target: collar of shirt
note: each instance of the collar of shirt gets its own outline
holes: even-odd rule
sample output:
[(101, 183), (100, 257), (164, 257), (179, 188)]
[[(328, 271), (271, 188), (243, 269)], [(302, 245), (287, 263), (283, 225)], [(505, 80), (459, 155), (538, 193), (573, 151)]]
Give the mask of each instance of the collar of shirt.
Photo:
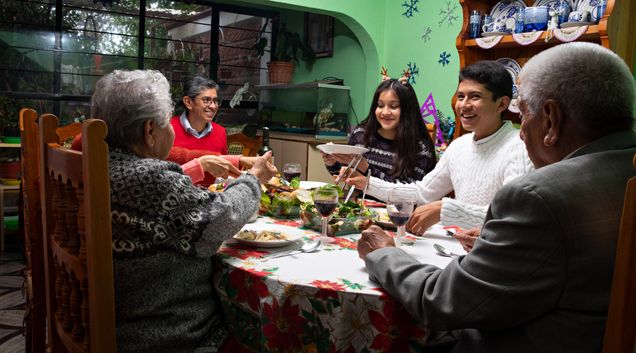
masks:
[(180, 118), (180, 122), (182, 126), (188, 133), (197, 138), (202, 138), (212, 133), (212, 124), (208, 122), (206, 126), (202, 132), (200, 133), (193, 129), (187, 118), (186, 112), (185, 111), (181, 114)]

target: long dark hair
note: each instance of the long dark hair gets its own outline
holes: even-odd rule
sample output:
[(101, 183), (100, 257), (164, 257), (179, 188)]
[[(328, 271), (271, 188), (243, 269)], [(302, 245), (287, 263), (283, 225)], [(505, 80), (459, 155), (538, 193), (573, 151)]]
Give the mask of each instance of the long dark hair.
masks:
[(395, 160), (394, 167), (389, 174), (396, 178), (401, 179), (415, 175), (415, 171), (421, 141), (429, 148), (435, 159), (433, 142), (429, 134), (420, 112), (420, 108), (415, 91), (409, 83), (404, 84), (394, 79), (390, 79), (382, 82), (377, 88), (374, 94), (368, 116), (361, 124), (365, 127), (364, 144), (368, 147), (372, 141), (379, 138), (380, 136), (378, 131), (381, 127), (377, 120), (375, 112), (378, 105), (378, 100), (381, 93), (388, 90), (392, 90), (396, 95), (400, 103), (401, 114), (395, 138), (395, 151), (396, 155)]

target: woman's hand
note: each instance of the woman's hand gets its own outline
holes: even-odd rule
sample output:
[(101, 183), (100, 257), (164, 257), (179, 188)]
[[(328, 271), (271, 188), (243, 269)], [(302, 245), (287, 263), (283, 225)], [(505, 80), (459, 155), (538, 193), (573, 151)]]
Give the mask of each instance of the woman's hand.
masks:
[(325, 165), (328, 166), (333, 166), (337, 161), (334, 155), (323, 153), (325, 152), (320, 151), (321, 156)]
[(225, 159), (219, 156), (211, 155), (205, 155), (197, 158), (203, 170), (207, 172), (215, 177), (219, 177), (226, 178), (229, 176), (237, 176), (241, 173), (239, 169), (235, 167), (232, 163)]
[(255, 159), (254, 163), (252, 167), (249, 172), (258, 178), (261, 184), (263, 184), (270, 180), (278, 171), (274, 165), (269, 162), (271, 160), (272, 152), (270, 151), (259, 157), (254, 157)]
[(374, 225), (363, 231), (362, 230), (362, 235), (358, 242), (357, 248), (360, 258), (364, 260), (366, 258), (367, 254), (377, 249), (385, 247), (395, 247), (395, 243), (392, 237), (387, 234), (384, 230), (377, 226)]
[(459, 231), (453, 236), (458, 240), (459, 240), (461, 244), (465, 251), (470, 252), (472, 249), (476, 240), (480, 235), (480, 228), (474, 228), (466, 230)]
[(435, 201), (425, 205), (416, 208), (406, 226), (406, 229), (410, 232), (417, 235), (421, 235), (431, 226), (436, 223), (440, 221), (441, 216), (442, 200), (438, 201)]

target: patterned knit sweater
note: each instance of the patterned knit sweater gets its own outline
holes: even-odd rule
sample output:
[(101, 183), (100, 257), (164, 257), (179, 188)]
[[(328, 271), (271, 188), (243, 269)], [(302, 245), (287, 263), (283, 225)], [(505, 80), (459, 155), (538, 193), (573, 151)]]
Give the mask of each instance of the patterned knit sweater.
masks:
[[(425, 176), (421, 181), (405, 186), (410, 187), (418, 194), (418, 204), (424, 204), (442, 199), (441, 223), (445, 225), (456, 225), (464, 228), (481, 227), (490, 203), (496, 193), (501, 187), (517, 177), (528, 173), (533, 168), (519, 134), (510, 121), (505, 121), (501, 128), (488, 137), (475, 141), (473, 133), (463, 135), (449, 145), (433, 171)], [(386, 200), (389, 192), (396, 185), (371, 177), (367, 193), (379, 199)], [(443, 197), (454, 190), (455, 199)]]
[[(354, 129), (349, 138), (348, 144), (356, 146), (366, 147), (370, 150), (363, 155), (369, 164), (372, 176), (388, 182), (401, 182), (412, 183), (420, 180), (435, 167), (436, 162), (435, 160), (434, 147), (428, 139), (421, 141), (417, 152), (417, 161), (414, 170), (410, 176), (398, 179), (389, 174), (394, 167), (396, 155), (395, 150), (395, 141), (386, 139), (379, 135), (379, 134), (372, 138), (368, 146), (364, 146), (364, 137), (365, 131), (363, 126), (359, 126)], [(338, 174), (342, 165), (337, 162), (333, 166), (326, 166), (331, 174)]]
[(221, 242), (236, 233), (257, 209), (260, 192), (258, 180), (251, 174), (242, 175), (222, 193), (212, 193), (195, 186), (177, 164), (161, 160), (140, 158), (130, 153), (115, 149), (110, 152), (111, 202), (116, 305), (117, 346), (121, 352), (191, 352), (204, 346), (206, 351), (214, 352), (225, 339), (226, 334), (212, 281), (213, 263), (212, 258)]

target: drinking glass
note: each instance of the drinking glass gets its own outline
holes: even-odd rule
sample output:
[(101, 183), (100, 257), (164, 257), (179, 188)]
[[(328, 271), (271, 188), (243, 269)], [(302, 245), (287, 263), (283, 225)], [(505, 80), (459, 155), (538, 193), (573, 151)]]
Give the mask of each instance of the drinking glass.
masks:
[(321, 188), (314, 190), (313, 198), (314, 200), (314, 205), (317, 211), (322, 217), (322, 233), (320, 239), (322, 243), (329, 243), (333, 241), (332, 239), (328, 237), (327, 229), (328, 225), (329, 217), (333, 212), (338, 205), (338, 190), (334, 188), (320, 189)]
[(415, 205), (415, 192), (412, 188), (395, 187), (390, 193), (387, 202), (387, 213), (392, 223), (397, 226), (397, 235), (395, 243), (398, 247), (405, 242), (405, 226), (413, 212), (413, 209)]
[(283, 172), (285, 179), (289, 182), (291, 182), (292, 178), (296, 177), (300, 178), (301, 172), (301, 165), (298, 163), (285, 163), (284, 165)]

